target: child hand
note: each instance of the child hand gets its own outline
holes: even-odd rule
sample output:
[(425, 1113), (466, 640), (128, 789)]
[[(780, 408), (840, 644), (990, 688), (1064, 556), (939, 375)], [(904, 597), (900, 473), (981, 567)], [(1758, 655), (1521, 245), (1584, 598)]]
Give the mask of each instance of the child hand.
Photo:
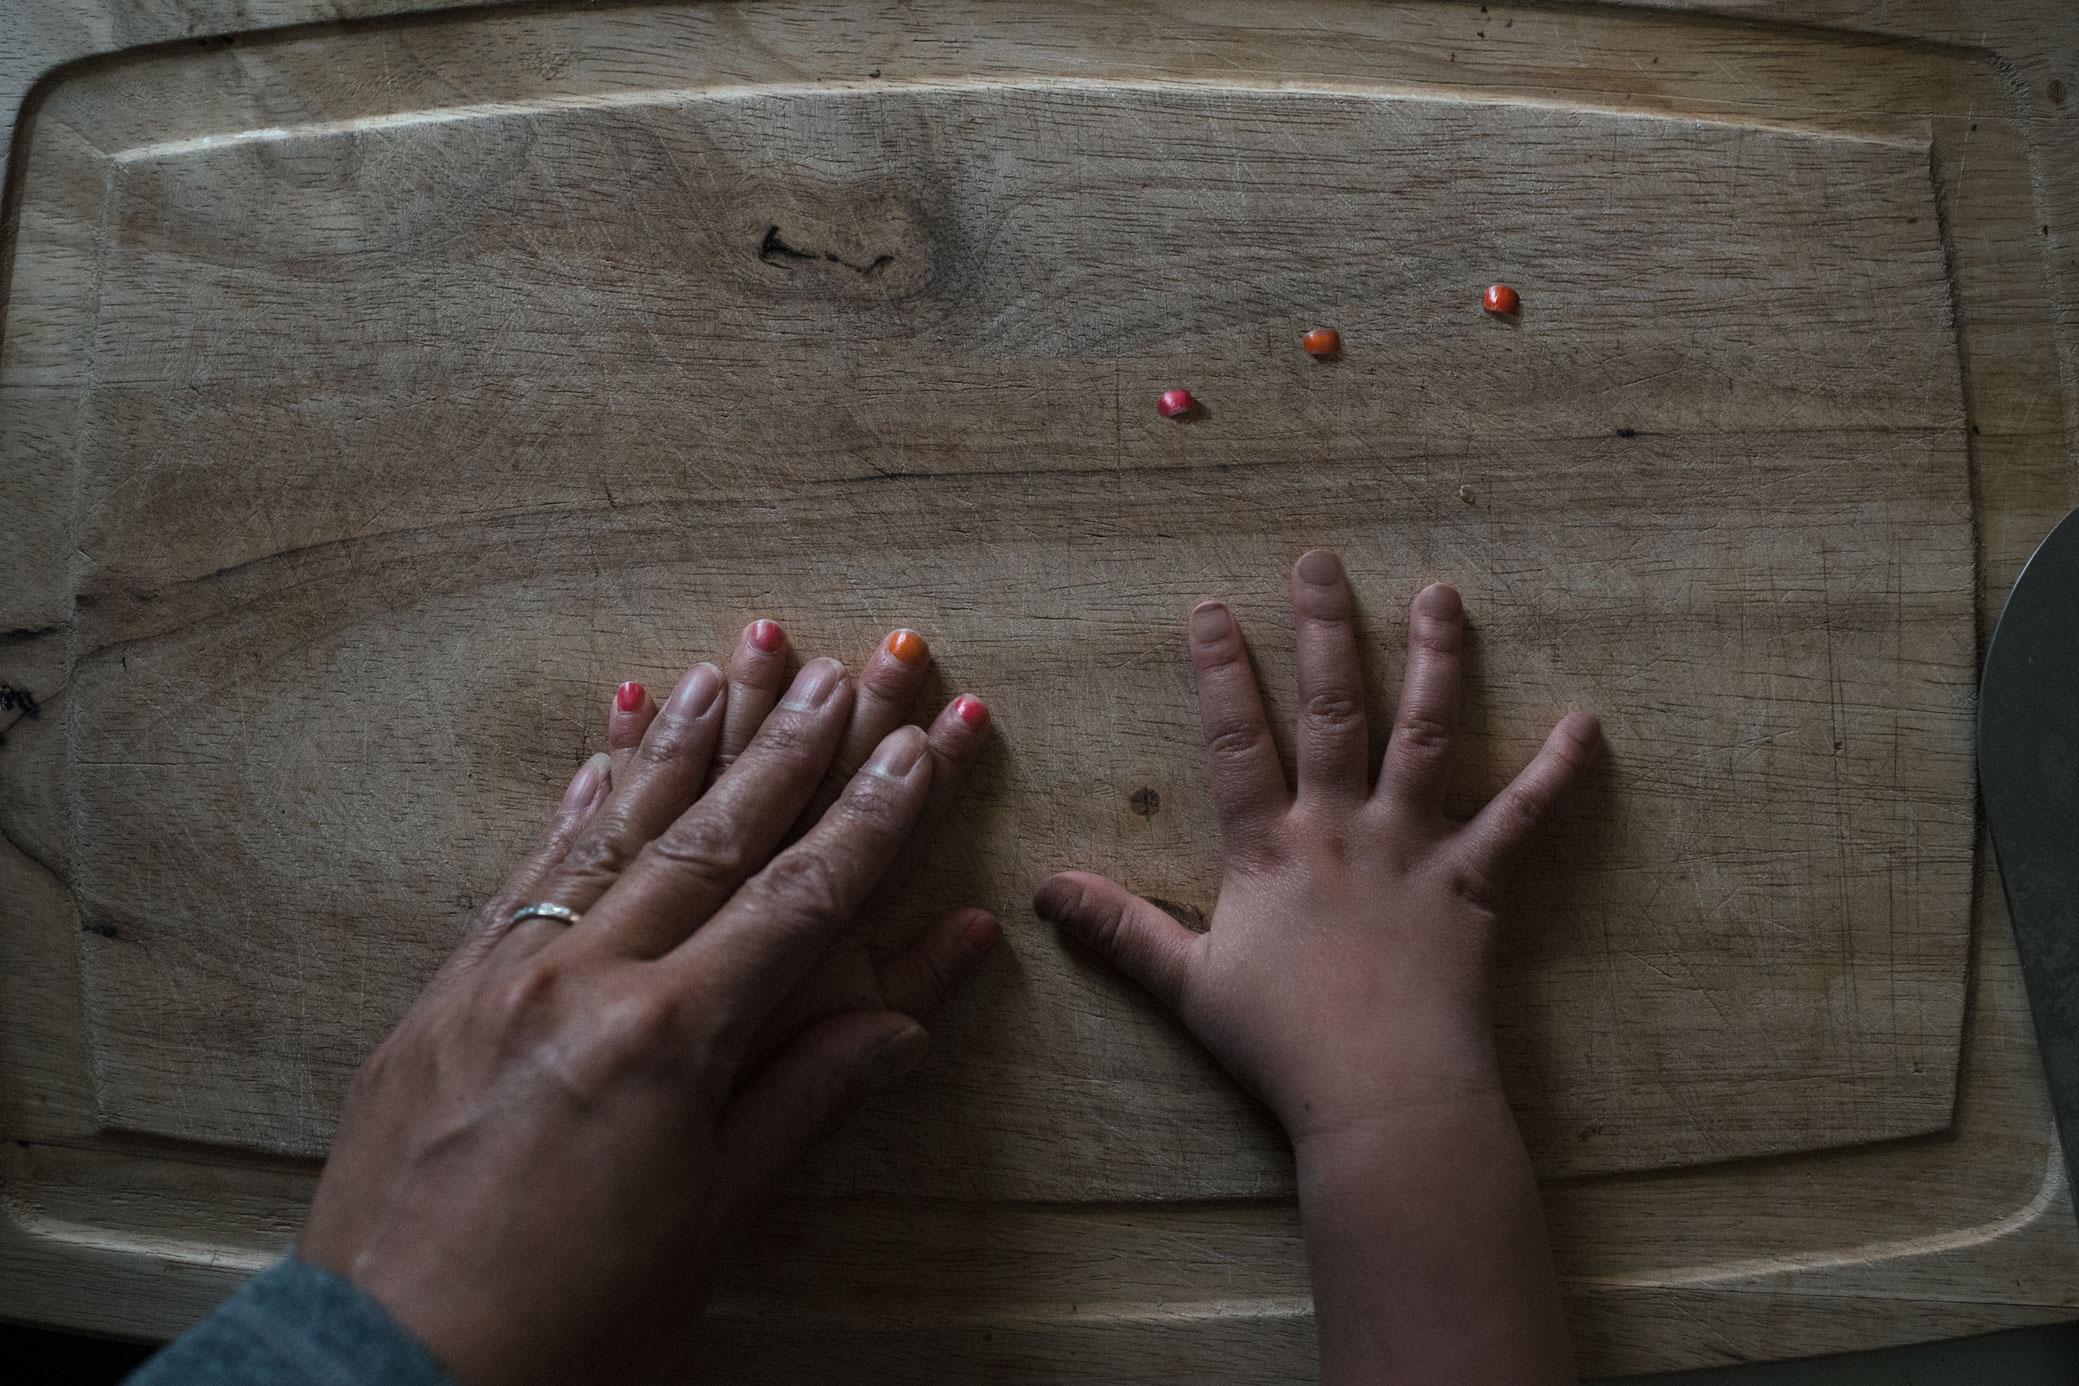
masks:
[(1469, 823), (1453, 822), (1442, 811), (1442, 789), (1461, 697), (1463, 618), (1459, 594), (1445, 585), (1428, 586), (1413, 601), (1403, 691), (1381, 772), (1373, 784), (1351, 590), (1335, 554), (1317, 549), (1300, 558), (1292, 578), (1301, 713), (1297, 738), (1297, 794), (1287, 786), (1239, 626), (1225, 605), (1208, 601), (1191, 613), (1190, 642), (1224, 851), (1224, 874), (1207, 933), (1200, 934), (1110, 880), (1077, 871), (1055, 875), (1038, 890), (1034, 906), (1169, 1005), (1227, 1069), (1273, 1108), (1297, 1147), (1361, 1132), (1416, 1108), (1498, 1093), (1500, 1081), (1492, 1034), (1492, 994), (1502, 889), (1525, 844), (1597, 751), (1597, 719), (1579, 712), (1560, 720), (1529, 767)]

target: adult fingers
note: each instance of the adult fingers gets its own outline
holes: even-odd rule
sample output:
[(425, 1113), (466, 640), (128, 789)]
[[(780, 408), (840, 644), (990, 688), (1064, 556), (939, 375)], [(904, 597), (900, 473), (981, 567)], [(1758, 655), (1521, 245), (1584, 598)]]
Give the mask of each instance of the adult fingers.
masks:
[(1354, 627), (1355, 601), (1341, 563), (1333, 552), (1317, 548), (1303, 555), (1292, 570), (1291, 593), (1297, 627), (1297, 657), (1300, 709), (1297, 737), (1297, 778), (1299, 799), (1330, 804), (1350, 804), (1362, 799), (1368, 790), (1369, 756), (1362, 670)]
[(609, 791), (609, 757), (604, 752), (589, 756), (570, 781), (536, 847), (509, 876), (496, 896), (482, 908), (477, 922), (456, 952), (455, 963), (465, 966), (477, 958), (503, 935), (514, 911), (539, 899), (543, 882), (566, 855), (588, 819)]
[(728, 662), (728, 703), (720, 744), (710, 771), (710, 780), (718, 779), (745, 752), (776, 703), (785, 680), (787, 638), (775, 621), (760, 619), (745, 627)]
[(1002, 928), (990, 913), (977, 909), (960, 909), (945, 916), (875, 965), (879, 991), (888, 1008), (919, 1019), (949, 1001), (960, 985), (1002, 940)]
[(1568, 714), (1555, 726), (1530, 764), (1461, 831), (1465, 866), (1485, 889), (1494, 894), (1538, 829), (1551, 814), (1560, 796), (1591, 765), (1600, 746), (1600, 724), (1593, 714), (1579, 712)]
[(1060, 873), (1043, 883), (1033, 898), (1035, 911), (1108, 960), (1173, 1011), (1181, 1011), (1190, 974), (1201, 937), (1159, 907), (1103, 877), (1078, 871)]
[[(536, 897), (583, 913), (597, 903), (651, 840), (658, 836), (699, 796), (722, 726), (725, 702), (720, 671), (708, 663), (690, 667), (651, 722), (610, 791), (590, 816), (562, 859), (544, 877)], [(530, 935), (551, 937), (565, 926), (548, 921), (526, 927)]]
[(826, 810), (882, 740), (904, 722), (929, 665), (929, 650), (921, 636), (908, 629), (897, 629), (884, 639), (856, 678), (856, 693), (850, 722), (831, 767), (810, 806), (808, 817), (812, 820)]
[(833, 1131), (873, 1093), (909, 1073), (925, 1056), (930, 1045), (925, 1031), (909, 1017), (888, 1011), (855, 1010), (834, 1015), (809, 1026), (742, 1082), (720, 1116), (718, 1184), (744, 1195), (730, 1201), (736, 1214), (747, 1221), (761, 1211), (783, 1177), (814, 1142)]
[(722, 1045), (746, 1045), (775, 1008), (847, 930), (913, 828), (927, 794), (931, 773), (924, 732), (906, 725), (887, 737), (838, 800), (813, 829), (754, 875), (703, 925), (664, 959), (689, 987), (698, 988), (714, 1016)]
[(1404, 811), (1434, 814), (1440, 809), (1448, 753), (1458, 720), (1462, 687), (1463, 607), (1458, 593), (1449, 586), (1434, 583), (1417, 594), (1410, 608), (1407, 665), (1380, 781), (1380, 795)]
[(611, 761), (610, 769), (616, 781), (624, 778), (629, 765), (657, 711), (657, 704), (641, 682), (630, 680), (617, 686), (613, 707), (608, 718), (607, 750)]
[[(849, 716), (852, 687), (840, 663), (818, 658), (802, 668), (784, 699), (764, 721), (746, 752), (705, 794), (643, 844), (571, 939), (628, 956), (655, 957), (668, 952), (709, 918), (773, 852), (820, 781)], [(615, 804), (611, 797), (599, 814), (611, 814)]]
[(1207, 747), (1212, 796), (1229, 852), (1245, 849), (1264, 835), (1270, 823), (1284, 812), (1290, 798), (1239, 624), (1224, 604), (1207, 601), (1192, 611), (1189, 628), (1202, 728)]

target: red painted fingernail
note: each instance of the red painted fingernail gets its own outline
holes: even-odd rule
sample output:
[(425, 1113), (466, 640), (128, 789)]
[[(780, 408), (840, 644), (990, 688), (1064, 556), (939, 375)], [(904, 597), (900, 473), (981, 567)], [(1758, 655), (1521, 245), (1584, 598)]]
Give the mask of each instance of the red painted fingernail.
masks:
[(646, 696), (646, 690), (640, 682), (630, 680), (619, 685), (616, 695), (616, 705), (621, 712), (632, 712), (638, 710), (644, 703)]
[(1304, 333), (1302, 339), (1303, 350), (1308, 354), (1317, 358), (1327, 359), (1337, 356), (1341, 350), (1340, 332), (1330, 328), (1315, 328)]
[(1505, 284), (1494, 284), (1487, 288), (1483, 296), (1483, 308), (1492, 315), (1504, 316), (1516, 314), (1520, 308), (1520, 296), (1515, 289)]
[(770, 620), (762, 619), (752, 623), (749, 629), (748, 637), (753, 646), (762, 652), (769, 654), (779, 652), (784, 642), (784, 633), (778, 624)]
[(964, 694), (955, 699), (953, 710), (967, 725), (976, 730), (980, 730), (986, 727), (990, 718), (989, 710), (981, 700), (970, 695)]
[(1165, 418), (1177, 418), (1190, 413), (1195, 407), (1196, 402), (1188, 389), (1174, 388), (1162, 392), (1158, 399), (1158, 413)]

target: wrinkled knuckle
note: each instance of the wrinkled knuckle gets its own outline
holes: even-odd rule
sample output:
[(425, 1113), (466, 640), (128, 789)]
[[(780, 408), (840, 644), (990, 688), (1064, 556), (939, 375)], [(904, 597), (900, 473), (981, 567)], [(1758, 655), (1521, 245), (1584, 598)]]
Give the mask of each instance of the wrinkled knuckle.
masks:
[(1313, 691), (1305, 700), (1304, 715), (1309, 724), (1319, 731), (1332, 732), (1346, 732), (1354, 729), (1362, 718), (1364, 711), (1362, 699), (1352, 690), (1345, 688), (1330, 688)]
[(844, 817), (859, 826), (878, 826), (899, 815), (908, 800), (908, 784), (876, 774), (854, 775), (845, 790), (841, 801)]
[(835, 920), (849, 915), (851, 903), (844, 888), (842, 873), (822, 853), (797, 848), (781, 855), (772, 862), (765, 872), (765, 889), (791, 914), (819, 920)]
[(1230, 764), (1250, 760), (1262, 750), (1267, 734), (1260, 726), (1234, 726), (1220, 729), (1208, 738), (1208, 754), (1217, 761)]
[(1394, 729), (1394, 735), (1408, 751), (1435, 752), (1447, 749), (1455, 730), (1453, 719), (1432, 709), (1403, 710)]
[(711, 819), (695, 817), (682, 820), (644, 848), (644, 855), (674, 873), (699, 883), (721, 885), (739, 878), (745, 866), (745, 848), (740, 834), (725, 824)]
[(783, 712), (770, 716), (758, 733), (754, 745), (764, 754), (786, 759), (805, 758), (813, 752), (817, 738), (810, 722), (805, 717)]
[(639, 745), (637, 754), (640, 761), (652, 765), (666, 765), (685, 758), (692, 752), (702, 727), (701, 719), (684, 717), (668, 712), (661, 712)]
[(611, 881), (623, 871), (632, 855), (627, 828), (617, 817), (596, 824), (596, 831), (584, 833), (571, 846), (564, 860), (560, 874), (583, 881)]

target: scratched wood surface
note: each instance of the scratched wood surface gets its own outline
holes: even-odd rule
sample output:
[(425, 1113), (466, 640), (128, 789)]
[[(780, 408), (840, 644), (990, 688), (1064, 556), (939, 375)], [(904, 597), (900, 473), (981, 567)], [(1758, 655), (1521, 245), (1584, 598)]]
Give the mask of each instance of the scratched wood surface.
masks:
[[(1977, 624), (1996, 577), (2065, 495), (2051, 333), (2017, 127), (1975, 60), (1915, 50), (1844, 65), (1850, 41), (1638, 20), (1321, 4), (1302, 25), (1256, 28), (1163, 60), (1093, 14), (1006, 5), (943, 19), (964, 45), (867, 6), (509, 15), (350, 30), (102, 66), (52, 85), (16, 155), (14, 260), (0, 360), (0, 437), (13, 458), (4, 674), (36, 702), (0, 749), (0, 810), (22, 903), (8, 935), (54, 1048), (8, 1037), (11, 1231), (0, 1274), (15, 1312), (49, 1314), (49, 1266), (121, 1280), (137, 1256), (235, 1267), (291, 1228), (308, 1167), (261, 1160), (321, 1154), (346, 1073), (402, 1009), (567, 768), (591, 746), (606, 688), (629, 673), (659, 681), (758, 613), (781, 616), (804, 647), (860, 652), (890, 618), (928, 631), (952, 685), (988, 692), (1004, 730), (944, 862), (909, 903), (975, 897), (1018, 919), (1031, 881), (1069, 861), (1108, 868), (1188, 911), (1208, 906), (1212, 860), (1176, 618), (1200, 595), (1234, 596), (1284, 703), (1278, 571), (1307, 542), (1343, 548), (1383, 645), (1412, 587), (1442, 575), (1465, 589), (1480, 631), (1465, 804), (1495, 785), (1560, 708), (1603, 710), (1616, 751), (1526, 890), (1505, 1003), (1513, 1088), (1551, 1195), (1591, 1368), (1790, 1353), (2069, 1313), (2074, 1256), (1996, 902), (1974, 834), (1968, 725)], [(850, 1356), (903, 1380), (927, 1337), (946, 1368), (1113, 1377), (1182, 1333), (1234, 1380), (1306, 1374), (1304, 1294), (1276, 1137), (1173, 1027), (1035, 927), (944, 1023), (934, 1067), (810, 1170), (778, 1236), (750, 1252), (724, 1305), (736, 1372), (827, 1371)], [(216, 1282), (199, 1269), (117, 1326), (163, 1326)], [(778, 1354), (759, 1322), (777, 1308), (846, 1330)], [(1473, 300), (1493, 276), (1525, 290), (1520, 323), (1482, 318)], [(1210, 407), (1182, 428), (1154, 418), (1153, 392), (1181, 382)], [(1344, 330), (1347, 359), (1321, 367), (1293, 344), (1317, 320)], [(177, 1195), (163, 1219), (109, 1200), (109, 1179)], [(917, 1239), (894, 1280), (870, 1250), (893, 1220)], [(1745, 1314), (1755, 1287), (1788, 1288), (1799, 1316)], [(1460, 47), (1460, 20), (1525, 38)]]

